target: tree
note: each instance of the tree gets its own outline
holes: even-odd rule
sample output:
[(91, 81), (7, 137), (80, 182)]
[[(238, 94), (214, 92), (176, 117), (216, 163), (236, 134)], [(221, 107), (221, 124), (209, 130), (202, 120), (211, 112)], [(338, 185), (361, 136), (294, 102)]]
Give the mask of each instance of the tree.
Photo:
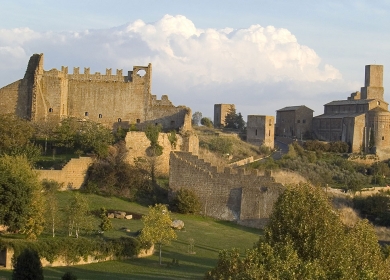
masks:
[(244, 121), (242, 116), (241, 113), (238, 113), (237, 115), (235, 107), (232, 104), (225, 118), (225, 128), (229, 128), (243, 130), (245, 127), (245, 121)]
[(198, 126), (200, 124), (202, 117), (202, 113), (198, 111), (196, 112), (192, 115), (192, 123), (194, 126)]
[(104, 207), (100, 209), (101, 213), (100, 214), (101, 222), (99, 226), (100, 230), (104, 232), (104, 231), (108, 231), (112, 229), (112, 224), (110, 219), (108, 218), (106, 209)]
[(170, 215), (170, 213), (165, 205), (161, 204), (156, 204), (154, 207), (150, 206), (149, 209), (148, 214), (142, 217), (143, 224), (143, 228), (141, 232), (140, 239), (143, 244), (157, 244), (159, 247), (159, 262), (161, 266), (161, 247), (170, 243), (171, 240), (176, 239), (176, 235), (175, 231), (171, 228), (172, 221)]
[(22, 156), (13, 157), (9, 156), (4, 156), (0, 158), (0, 224), (8, 226), (8, 230), (14, 232), (18, 231), (25, 232), (29, 237), (33, 238), (41, 233), (43, 229), (43, 205), (42, 188), (36, 173), (32, 168), (26, 157)]
[(340, 217), (331, 205), (325, 193), (319, 188), (304, 184), (288, 186), (284, 193), (280, 196), (274, 206), (274, 210), (270, 218), (270, 222), (265, 231), (265, 236), (251, 249), (247, 251), (245, 257), (241, 258), (237, 251), (226, 251), (221, 253), (217, 266), (206, 275), (206, 279), (227, 279), (232, 276), (236, 279), (382, 279), (388, 279), (387, 261), (381, 253), (380, 246), (374, 230), (367, 220), (360, 221), (352, 227), (348, 227), (342, 224)]
[(78, 238), (81, 230), (83, 229), (89, 231), (91, 226), (89, 220), (90, 220), (89, 216), (89, 207), (88, 202), (85, 197), (80, 195), (79, 193), (75, 192), (69, 200), (68, 205), (66, 210), (68, 223), (68, 236), (72, 236), (74, 230), (76, 238)]
[(64, 184), (61, 184), (53, 180), (46, 180), (46, 179), (42, 181), (43, 188), (45, 192), (46, 204), (46, 210), (50, 219), (51, 228), (52, 232), (52, 237), (55, 237), (55, 230), (58, 218), (58, 211), (59, 209), (58, 204), (57, 193), (62, 186)]
[(184, 214), (196, 214), (200, 212), (201, 205), (199, 199), (194, 191), (190, 189), (182, 188), (177, 191), (177, 192), (176, 196), (173, 201), (172, 203), (173, 209), (178, 212)]
[(19, 155), (23, 155), (27, 157), (30, 162), (35, 162), (40, 155), (40, 149), (36, 146), (31, 143), (30, 140), (32, 137), (34, 129), (32, 128), (31, 124), (25, 120), (20, 119), (12, 115), (6, 114), (0, 114), (0, 155), (10, 155), (14, 156)]
[(29, 249), (24, 249), (21, 253), (16, 259), (13, 265), (14, 269), (13, 268), (12, 279), (15, 280), (44, 280), (42, 265), (38, 254), (36, 251)]
[(77, 276), (76, 276), (71, 272), (67, 272), (62, 276), (61, 280), (76, 280), (78, 279)]
[(203, 117), (201, 120), (201, 124), (204, 126), (208, 127), (212, 127), (213, 126), (213, 122), (209, 119), (211, 118)]

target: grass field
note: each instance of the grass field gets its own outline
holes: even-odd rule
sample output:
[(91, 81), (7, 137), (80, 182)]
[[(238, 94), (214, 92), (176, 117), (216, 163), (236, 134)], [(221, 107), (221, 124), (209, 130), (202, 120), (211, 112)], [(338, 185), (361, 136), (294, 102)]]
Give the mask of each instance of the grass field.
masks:
[[(110, 261), (86, 265), (63, 267), (44, 268), (45, 279), (60, 279), (65, 272), (71, 271), (77, 276), (79, 280), (86, 279), (96, 280), (105, 279), (202, 279), (206, 272), (214, 267), (217, 261), (219, 251), (223, 249), (240, 248), (244, 254), (246, 248), (250, 248), (262, 233), (260, 230), (242, 227), (230, 222), (223, 222), (204, 217), (183, 215), (173, 213), (171, 218), (184, 220), (185, 230), (177, 231), (178, 239), (163, 248), (162, 257), (163, 265), (158, 265), (158, 251), (152, 256), (146, 258), (117, 261)], [(102, 207), (142, 214), (147, 213), (147, 208), (134, 203), (130, 203), (117, 198), (107, 198), (94, 195), (87, 195), (92, 209), (98, 209)], [(104, 234), (109, 237), (117, 237), (131, 235), (142, 228), (142, 222), (138, 220), (121, 220), (117, 219), (113, 221), (114, 230)], [(11, 271), (0, 270), (0, 280), (11, 279)], [(59, 196), (63, 204), (71, 194), (63, 191)], [(194, 239), (194, 253), (189, 252), (189, 239)], [(127, 233), (120, 229), (124, 226), (132, 231)], [(170, 265), (173, 259), (178, 260), (179, 265)]]

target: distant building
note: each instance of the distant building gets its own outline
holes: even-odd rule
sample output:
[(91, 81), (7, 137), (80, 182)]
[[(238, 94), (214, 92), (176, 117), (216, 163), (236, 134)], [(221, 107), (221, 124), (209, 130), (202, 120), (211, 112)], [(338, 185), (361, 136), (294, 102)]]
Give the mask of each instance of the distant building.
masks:
[(263, 145), (273, 149), (274, 147), (275, 118), (273, 116), (257, 115), (248, 115), (247, 120), (247, 142), (259, 146)]
[(276, 111), (276, 135), (286, 137), (295, 137), (300, 139), (311, 133), (311, 129), (313, 116), (313, 110), (303, 105), (298, 106), (292, 106), (286, 107)]
[(388, 110), (388, 103), (384, 101), (383, 74), (383, 65), (365, 65), (365, 86), (361, 88), (361, 92), (352, 93), (350, 97), (346, 100), (341, 100), (333, 101), (324, 105), (324, 114), (318, 116), (313, 119), (313, 132), (315, 137), (320, 140), (327, 141), (340, 141), (347, 142), (350, 146), (352, 152), (370, 152), (375, 153), (382, 159), (390, 158), (390, 113)]
[(226, 115), (228, 114), (231, 108), (235, 109), (235, 105), (233, 104), (214, 104), (214, 127), (219, 128), (224, 127), (226, 123), (225, 122)]

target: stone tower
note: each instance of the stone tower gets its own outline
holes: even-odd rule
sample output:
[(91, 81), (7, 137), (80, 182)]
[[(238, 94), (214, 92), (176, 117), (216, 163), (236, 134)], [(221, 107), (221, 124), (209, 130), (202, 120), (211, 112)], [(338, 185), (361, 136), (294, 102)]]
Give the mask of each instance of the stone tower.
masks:
[(274, 148), (274, 139), (275, 119), (273, 116), (255, 115), (248, 115), (247, 122), (247, 142), (259, 146), (263, 145), (268, 147), (272, 149)]
[(225, 120), (226, 116), (231, 108), (235, 109), (235, 105), (233, 104), (215, 104), (214, 107), (214, 127), (216, 128), (220, 128), (225, 126)]
[(365, 86), (361, 88), (361, 99), (376, 99), (383, 100), (384, 91), (383, 84), (383, 65), (366, 65), (365, 68)]

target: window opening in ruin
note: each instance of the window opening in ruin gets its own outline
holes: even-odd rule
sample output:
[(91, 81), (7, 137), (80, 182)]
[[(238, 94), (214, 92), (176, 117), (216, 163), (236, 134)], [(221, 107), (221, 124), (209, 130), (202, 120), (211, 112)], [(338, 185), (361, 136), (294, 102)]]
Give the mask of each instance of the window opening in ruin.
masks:
[(136, 122), (139, 123), (140, 123), (140, 119), (137, 119)]
[(257, 136), (257, 128), (255, 131), (255, 135)]
[(102, 118), (102, 114), (99, 114), (98, 117), (101, 118)]
[(49, 112), (52, 113), (53, 112), (53, 108), (49, 108)]
[(379, 100), (377, 103), (379, 106), (381, 104)]
[(269, 131), (269, 136), (271, 136), (270, 129)]
[(175, 125), (175, 121), (171, 121), (171, 126), (174, 126)]
[(141, 77), (145, 76), (146, 72), (144, 69), (141, 69), (137, 71), (137, 75)]
[(121, 118), (118, 118), (118, 122), (121, 122), (122, 121)]
[(63, 103), (62, 110), (62, 114), (64, 114), (65, 110), (64, 109), (64, 105)]
[(85, 112), (85, 116), (88, 116), (88, 112)]
[(382, 138), (383, 141), (385, 139), (383, 135)]

